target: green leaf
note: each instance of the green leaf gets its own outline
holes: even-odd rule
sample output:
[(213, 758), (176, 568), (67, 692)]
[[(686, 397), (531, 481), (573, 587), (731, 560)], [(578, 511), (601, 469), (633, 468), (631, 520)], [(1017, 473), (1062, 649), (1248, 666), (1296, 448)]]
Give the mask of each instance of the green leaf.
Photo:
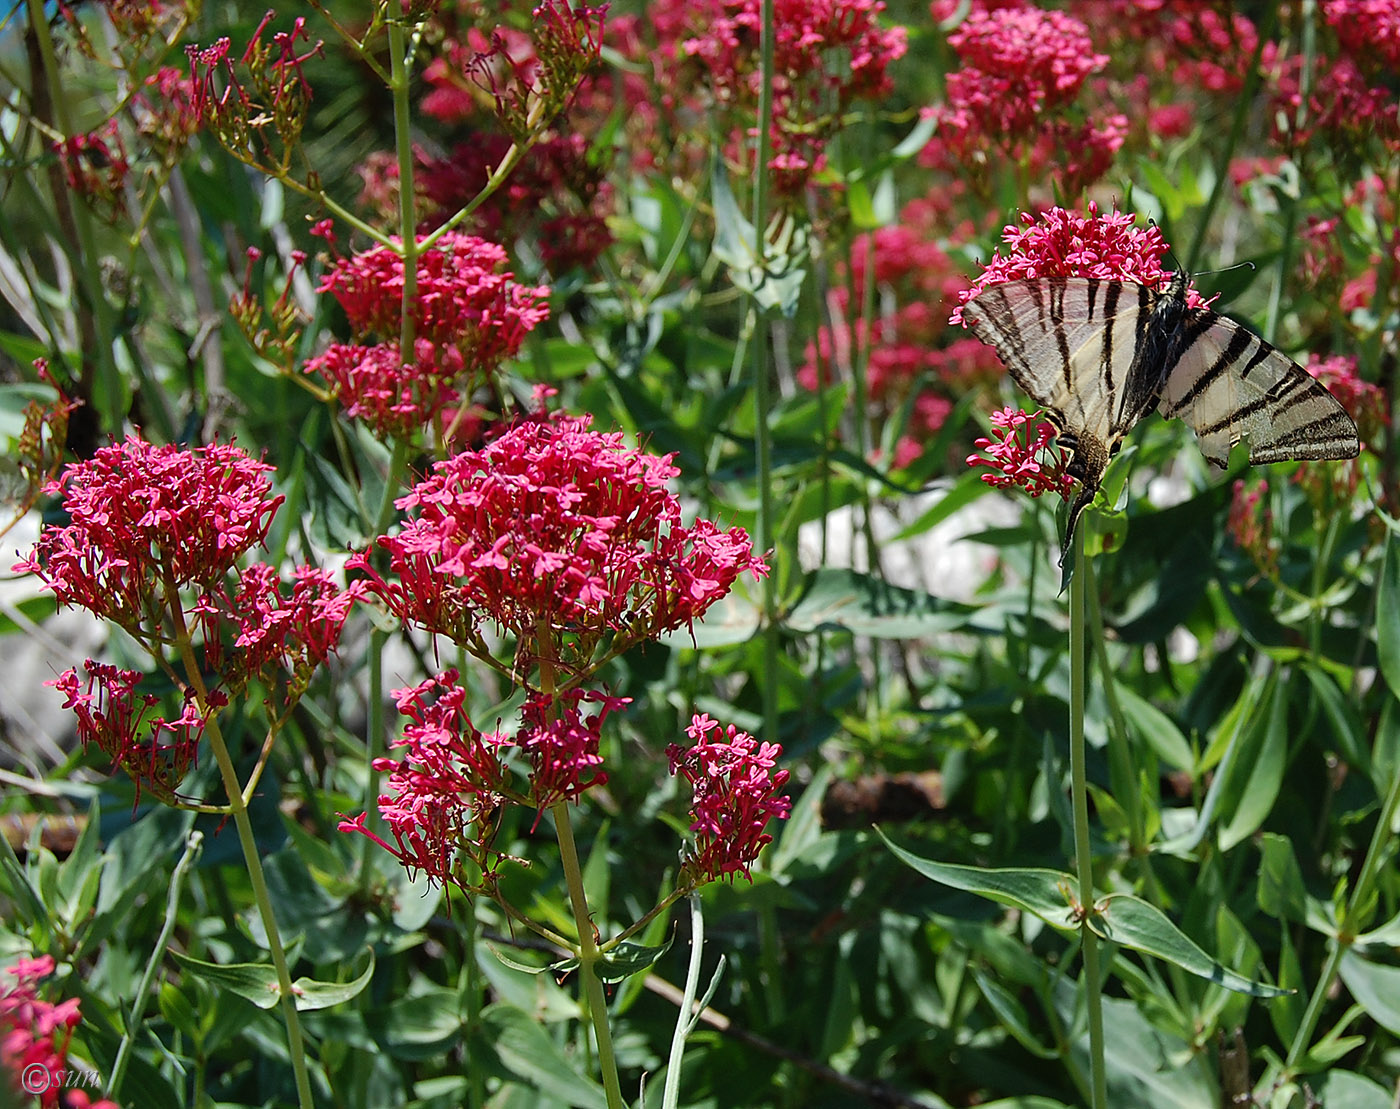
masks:
[(1320, 1104), (1329, 1109), (1393, 1109), (1394, 1100), (1391, 1092), (1370, 1079), (1353, 1072), (1332, 1068), (1322, 1081), (1320, 1091)]
[(553, 1039), (525, 1012), (513, 1006), (495, 1003), (482, 1011), (481, 1020), (484, 1036), (492, 1044), (504, 1066), (521, 1081), (551, 1098), (578, 1109), (606, 1109), (607, 1101), (602, 1088), (590, 1078), (579, 1073), (570, 1059), (562, 1053)]
[(1212, 958), (1174, 925), (1160, 910), (1135, 896), (1114, 894), (1105, 898), (1102, 911), (1091, 918), (1091, 926), (1106, 938), (1125, 947), (1158, 957), (1200, 977), (1234, 991), (1264, 998), (1283, 996), (1289, 991), (1248, 979), (1226, 968)]
[(261, 1009), (272, 1009), (279, 1001), (279, 989), (276, 971), (270, 964), (213, 964), (173, 951), (171, 955), (179, 965), (210, 984), (226, 990), (251, 1002)]
[(765, 309), (776, 309), (789, 320), (795, 315), (806, 273), (800, 262), (806, 255), (806, 230), (796, 221), (786, 221), (777, 240), (771, 243), (762, 239), (740, 210), (731, 190), (722, 159), (716, 159), (711, 178), (711, 190), (714, 208), (715, 234), (712, 245), (713, 254), (724, 264), (735, 287), (748, 293)]
[(979, 474), (969, 471), (949, 485), (943, 485), (943, 495), (913, 521), (891, 537), (890, 542), (902, 542), (927, 532), (958, 510), (983, 496), (991, 487), (981, 480)]
[(783, 624), (792, 631), (811, 632), (820, 629), (841, 629), (863, 637), (900, 639), (920, 638), (943, 634), (966, 626), (972, 611), (968, 606), (953, 603), (928, 593), (894, 586), (863, 572), (841, 569), (820, 569), (808, 575), (802, 596), (786, 614)]
[(1400, 543), (1395, 534), (1388, 534), (1385, 555), (1378, 585), (1376, 631), (1379, 666), (1389, 688), (1395, 696), (1400, 697)]
[[(1288, 991), (1250, 980), (1216, 962), (1182, 932), (1158, 909), (1130, 895), (1111, 895), (1104, 899), (1102, 911), (1092, 913), (1089, 926), (1112, 942), (1157, 957), (1226, 988), (1258, 997), (1279, 997)], [(1068, 932), (1078, 928), (1069, 899), (1078, 885), (1069, 874), (1040, 868), (987, 869), (931, 862), (897, 847), (881, 832), (893, 853), (913, 869), (935, 881), (1029, 911), (1053, 927)]]
[(1300, 923), (1305, 920), (1307, 899), (1300, 868), (1295, 856), (1291, 841), (1283, 836), (1266, 832), (1261, 838), (1261, 861), (1257, 890), (1257, 902), (1261, 910), (1274, 918)]
[(1123, 683), (1114, 686), (1126, 718), (1138, 736), (1162, 762), (1178, 770), (1190, 771), (1194, 769), (1195, 760), (1189, 743), (1174, 722), (1164, 713)]
[[(172, 951), (172, 955), (180, 965), (211, 985), (225, 989), (251, 1002), (261, 1009), (270, 1009), (279, 1003), (280, 993), (276, 970), (269, 964), (214, 964)], [(322, 982), (303, 977), (293, 981), (292, 988), (298, 1011), (309, 1011), (330, 1007), (355, 996), (368, 984), (374, 968), (373, 952), (364, 973), (347, 983)]]
[(1058, 929), (1068, 932), (1078, 929), (1069, 900), (1070, 892), (1076, 888), (1076, 881), (1068, 874), (1044, 868), (982, 868), (940, 863), (921, 858), (897, 846), (877, 827), (879, 833), (896, 857), (927, 878), (1031, 913)]
[(1219, 829), (1219, 849), (1226, 851), (1254, 834), (1273, 809), (1282, 784), (1287, 754), (1287, 681), (1279, 680), (1276, 684), (1264, 721), (1256, 721), (1232, 769), (1231, 781), (1240, 785), (1231, 791), (1235, 806)]
[(1400, 968), (1369, 961), (1352, 947), (1344, 956), (1340, 966), (1340, 976), (1355, 1000), (1375, 1022), (1394, 1035), (1400, 1035)]
[(672, 946), (670, 941), (658, 946), (648, 946), (630, 941), (625, 941), (604, 954), (595, 968), (598, 976), (603, 982), (612, 983), (621, 981), (633, 975), (648, 970)]

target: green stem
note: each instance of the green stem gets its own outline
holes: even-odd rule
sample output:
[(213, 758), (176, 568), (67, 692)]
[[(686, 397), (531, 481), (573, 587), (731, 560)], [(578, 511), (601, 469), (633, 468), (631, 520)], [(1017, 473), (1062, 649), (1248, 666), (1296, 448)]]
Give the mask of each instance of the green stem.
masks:
[(693, 892), (688, 896), (691, 912), (691, 948), (683, 994), (671, 1043), (663, 1093), (662, 1109), (675, 1109), (679, 1104), (681, 1075), (685, 1044), (696, 1018), (692, 1012), (697, 991), (703, 954), (704, 924), (699, 895)]
[[(558, 800), (549, 809), (555, 828), (566, 885), (577, 932), (577, 953), (584, 1005), (594, 1029), (600, 1070), (609, 1109), (623, 1109), (624, 1105), (608, 1021), (607, 1003), (602, 982), (595, 970), (602, 955), (594, 931), (579, 857), (572, 830), (568, 800)], [(554, 697), (557, 687), (557, 646), (553, 630), (542, 619), (536, 631), (535, 642), (538, 658), (540, 691), (547, 697)]]
[(295, 1078), (300, 1109), (314, 1109), (303, 1041), (289, 967), (269, 894), (251, 821), (236, 770), (205, 690), (188, 636), (182, 626), (177, 639), (180, 656), (198, 696), (200, 706), (209, 712), (204, 734), (209, 743), (220, 773), (250, 880), (254, 897), (267, 938), (270, 956), (278, 979), (279, 999), (287, 1032), (290, 1058)]
[(577, 954), (585, 1004), (595, 1032), (600, 1070), (609, 1109), (623, 1109), (624, 1105), (611, 1038), (603, 983), (596, 973), (596, 965), (601, 956), (594, 935), (594, 929), (588, 907), (580, 863), (571, 827), (568, 802), (561, 800), (550, 807), (561, 855), (561, 861), (578, 934)]
[(1330, 940), (1327, 961), (1309, 1000), (1308, 1006), (1291, 1043), (1285, 1063), (1290, 1073), (1303, 1059), (1339, 971), (1342, 959), (1355, 940), (1358, 928), (1362, 926), (1358, 917), (1369, 901), (1375, 881), (1387, 857), (1397, 812), (1400, 808), (1400, 765), (1392, 771), (1391, 779), (1362, 868), (1338, 923), (1336, 935)]
[(118, 1049), (107, 1084), (107, 1092), (114, 1096), (118, 1094), (135, 1040), (137, 1030), (141, 1025), (146, 1002), (158, 968), (164, 960), (170, 937), (174, 929), (187, 873), (202, 852), (203, 832), (191, 831), (187, 839), (185, 849), (171, 876), (164, 922), (140, 981), (137, 986), (131, 1009), (127, 1017), (126, 1028)]
[(1093, 1109), (1107, 1109), (1106, 1070), (1098, 938), (1090, 927), (1095, 902), (1087, 798), (1087, 782), (1084, 719), (1086, 672), (1085, 631), (1087, 611), (1082, 533), (1077, 530), (1073, 541), (1072, 564), (1075, 568), (1070, 584), (1069, 609), (1070, 723), (1070, 758), (1075, 860), (1078, 884), (1078, 899), (1082, 914), (1081, 927), (1088, 1026)]

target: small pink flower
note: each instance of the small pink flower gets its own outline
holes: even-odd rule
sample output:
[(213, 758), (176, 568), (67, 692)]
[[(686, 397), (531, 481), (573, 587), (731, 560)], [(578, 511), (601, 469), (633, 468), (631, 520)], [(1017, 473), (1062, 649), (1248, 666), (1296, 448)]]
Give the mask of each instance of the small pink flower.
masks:
[(672, 775), (681, 775), (693, 788), (691, 832), (695, 833), (695, 851), (685, 866), (699, 884), (740, 874), (751, 880), (750, 868), (764, 846), (773, 840), (765, 831), (769, 819), (787, 819), (792, 801), (781, 793), (789, 778), (789, 771), (776, 769), (776, 761), (783, 754), (780, 745), (762, 743), (730, 724), (726, 729), (706, 714), (696, 714), (686, 732), (695, 745), (688, 749), (672, 743), (667, 750)]
[(992, 436), (978, 439), (974, 442), (982, 453), (967, 456), (967, 466), (989, 466), (994, 472), (981, 474), (981, 480), (995, 487), (1018, 486), (1035, 498), (1050, 490), (1064, 495), (1073, 487), (1073, 479), (1064, 472), (1065, 461), (1057, 449), (1051, 446), (1056, 430), (1047, 422), (1034, 423), (1039, 413), (1028, 413), (1008, 407), (991, 414)]

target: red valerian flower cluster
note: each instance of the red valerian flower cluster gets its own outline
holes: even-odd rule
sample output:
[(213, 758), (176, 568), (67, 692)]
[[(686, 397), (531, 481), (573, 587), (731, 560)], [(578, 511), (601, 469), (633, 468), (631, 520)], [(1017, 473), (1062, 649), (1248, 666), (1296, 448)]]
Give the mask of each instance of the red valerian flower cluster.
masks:
[[(169, 801), (193, 760), (207, 721), (256, 677), (271, 685), (283, 684), (283, 705), (291, 706), (336, 645), (351, 607), (366, 587), (361, 582), (341, 591), (326, 572), (309, 566), (296, 569), (289, 589), (272, 567), (256, 564), (239, 569), (239, 561), (264, 540), (282, 497), (271, 495), (270, 468), (231, 443), (192, 449), (154, 445), (134, 436), (99, 450), (91, 460), (71, 465), (44, 492), (62, 497), (69, 524), (45, 528), (32, 552), (13, 569), (36, 574), (62, 605), (84, 608), (119, 625), (141, 644), (185, 692), (182, 714), (172, 721), (151, 713), (157, 699), (135, 693), (141, 674), (87, 660), (84, 679), (71, 669), (53, 681), (77, 716), (80, 739), (100, 747), (137, 782)], [(187, 672), (172, 634), (202, 648), (200, 684)]]
[[(448, 232), (418, 257), (415, 295), (411, 307), (415, 337), (461, 349), (470, 369), (486, 370), (518, 352), (526, 334), (548, 317), (548, 287), (521, 287), (504, 268), (509, 260), (503, 247), (473, 236)], [(317, 292), (332, 292), (357, 332), (388, 338), (398, 337), (403, 309), (404, 261), (398, 248), (380, 246), (338, 261), (328, 272)]]
[(1013, 162), (1026, 162), (1031, 173), (1050, 166), (1068, 193), (1076, 193), (1106, 172), (1127, 134), (1127, 117), (1117, 114), (1078, 120), (1067, 113), (1089, 76), (1105, 67), (1109, 56), (1095, 52), (1086, 26), (1078, 20), (1060, 11), (986, 5), (973, 8), (947, 38), (964, 66), (946, 77), (946, 102), (927, 111), (938, 122), (938, 132), (920, 155), (922, 164), (947, 170), (985, 157), (994, 150)]
[(1274, 535), (1274, 517), (1268, 506), (1268, 483), (1264, 478), (1259, 478), (1249, 482), (1238, 480), (1233, 484), (1231, 502), (1227, 518), (1226, 531), (1240, 550), (1245, 553), (1262, 573), (1271, 578), (1277, 578), (1278, 571), (1279, 544)]
[(995, 487), (1019, 486), (1035, 498), (1050, 490), (1065, 495), (1073, 486), (1073, 478), (1064, 472), (1066, 461), (1052, 443), (1056, 435), (1054, 427), (1046, 422), (1035, 422), (1040, 413), (1029, 413), (1007, 407), (991, 414), (992, 431), (990, 436), (976, 439), (975, 444), (981, 453), (968, 456), (966, 462), (969, 467), (988, 466), (995, 472), (981, 474), (981, 480)]
[(113, 117), (93, 132), (75, 135), (52, 144), (61, 166), (68, 188), (84, 196), (108, 222), (113, 222), (126, 211), (124, 191), (131, 166), (117, 120)]
[(139, 639), (161, 626), (155, 611), (157, 599), (184, 587), (218, 583), (248, 551), (264, 542), (272, 518), (284, 498), (271, 495), (270, 467), (233, 444), (217, 444), (190, 450), (171, 445), (156, 446), (132, 434), (120, 443), (100, 448), (90, 460), (68, 466), (59, 479), (44, 488), (45, 495), (61, 496), (69, 524), (45, 528), (30, 556), (15, 565), (14, 571), (36, 573), (55, 595), (59, 605), (81, 607), (114, 622)]
[[(824, 166), (824, 148), (856, 100), (883, 96), (892, 88), (887, 68), (907, 50), (906, 31), (901, 27), (882, 28), (878, 19), (886, 5), (880, 0), (780, 0), (774, 6), (774, 57), (773, 116), (770, 126), (773, 154), (767, 170), (774, 175), (776, 193), (789, 198), (800, 194)], [(691, 5), (693, 36), (681, 43), (681, 51), (704, 68), (716, 104), (743, 120), (736, 135), (746, 146), (760, 82), (761, 3), (757, 0), (708, 0)]]
[(673, 743), (667, 750), (672, 773), (681, 775), (693, 788), (691, 831), (695, 833), (694, 851), (684, 868), (699, 883), (748, 874), (761, 849), (773, 839), (765, 830), (770, 819), (787, 819), (792, 801), (781, 793), (789, 778), (789, 771), (775, 769), (782, 750), (778, 744), (762, 743), (731, 725), (724, 727), (705, 714), (695, 714), (686, 732), (695, 745), (687, 749)]
[[(363, 419), (382, 437), (412, 440), (422, 427), (441, 425), (444, 412), (467, 401), (473, 386), (499, 369), (501, 362), (518, 354), (528, 333), (548, 317), (549, 288), (524, 286), (512, 280), (504, 248), (474, 236), (449, 231), (417, 257), (415, 293), (410, 306), (415, 334), (415, 360), (404, 363), (399, 342), (405, 278), (404, 259), (396, 248), (380, 246), (339, 261), (329, 270), (317, 292), (332, 292), (345, 311), (357, 333), (385, 340), (372, 345), (334, 344), (304, 367), (331, 383), (352, 417)], [(461, 434), (460, 419), (452, 424), (455, 435)]]
[(463, 398), (454, 383), (461, 377), (465, 364), (457, 348), (440, 348), (424, 338), (416, 341), (417, 360), (405, 365), (396, 343), (384, 343), (371, 346), (335, 343), (305, 363), (304, 372), (317, 374), (334, 387), (335, 394), (349, 418), (363, 422), (382, 438), (412, 441), (425, 426), (437, 423), (444, 412), (457, 406)]
[(1344, 49), (1359, 59), (1369, 59), (1378, 72), (1395, 72), (1400, 69), (1400, 3), (1395, 0), (1324, 0), (1322, 7), (1324, 17), (1336, 34)]
[[(3, 971), (15, 980), (13, 985), (0, 986), (0, 1074), (10, 1081), (14, 1095), (26, 1098), (37, 1094), (39, 1104), (46, 1109), (56, 1109), (60, 1104), (60, 1091), (70, 1095), (77, 1091), (66, 1090), (64, 1081), (69, 1045), (73, 1032), (80, 1022), (79, 1003), (74, 997), (56, 1004), (40, 998), (38, 988), (39, 980), (51, 974), (56, 964), (50, 955), (23, 959)], [(84, 1097), (81, 1103), (91, 1109), (118, 1109), (114, 1102), (106, 1100), (91, 1103)], [(77, 1105), (79, 1101), (69, 1100), (64, 1105)]]
[[(1006, 225), (1002, 237), (1008, 256), (996, 252), (968, 291), (958, 294), (960, 302), (949, 322), (962, 324), (962, 306), (988, 286), (1018, 279), (1051, 276), (1077, 276), (1132, 281), (1152, 287), (1160, 286), (1170, 274), (1159, 265), (1168, 247), (1158, 227), (1138, 228), (1132, 214), (1114, 212), (1100, 213), (1095, 202), (1090, 201), (1085, 216), (1056, 206), (1036, 216), (1023, 212), (1020, 226)], [(1187, 288), (1187, 301), (1192, 308), (1206, 305), (1194, 288)]]
[(350, 561), (369, 576), (372, 588), (398, 618), (473, 648), (481, 647), (480, 626), (490, 623), (516, 634), (523, 650), (557, 638), (573, 674), (580, 677), (596, 666), (595, 649), (608, 640), (612, 650), (692, 624), (746, 572), (759, 577), (767, 571), (742, 528), (722, 531), (707, 519), (683, 524), (680, 502), (665, 486), (677, 471), (669, 459), (627, 447), (621, 434), (591, 431), (589, 417), (560, 416), (522, 421), (479, 451), (466, 451), (435, 465), (433, 474), (395, 504), (411, 513), (401, 532), (375, 541), (390, 554), (390, 576), (380, 576), (367, 552)]
[(195, 761), (210, 711), (224, 706), (228, 700), (222, 692), (210, 693), (210, 706), (202, 711), (191, 690), (187, 691), (181, 715), (171, 720), (152, 712), (161, 699), (153, 695), (136, 693), (144, 676), (138, 672), (88, 660), (84, 664), (86, 682), (71, 668), (49, 683), (65, 695), (63, 709), (75, 712), (77, 737), (84, 746), (95, 745), (138, 786), (152, 791), (161, 800), (169, 804), (178, 801), (178, 787)]
[[(1357, 359), (1353, 356), (1321, 357), (1314, 355), (1305, 367), (1310, 374), (1321, 382), (1343, 406), (1356, 425), (1363, 448), (1376, 449), (1383, 431), (1390, 426), (1389, 406), (1385, 391), (1360, 377)], [(1298, 469), (1294, 478), (1319, 510), (1327, 511), (1352, 501), (1360, 484), (1362, 461), (1358, 458), (1325, 463), (1303, 462)]]

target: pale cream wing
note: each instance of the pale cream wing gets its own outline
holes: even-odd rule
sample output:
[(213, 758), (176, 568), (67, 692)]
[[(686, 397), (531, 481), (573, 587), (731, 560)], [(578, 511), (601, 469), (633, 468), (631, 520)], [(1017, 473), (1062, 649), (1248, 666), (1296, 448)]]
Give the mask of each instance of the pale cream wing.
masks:
[(988, 287), (963, 308), (963, 316), (978, 337), (995, 348), (1021, 389), (1048, 411), (1063, 431), (1092, 438), (1110, 450), (1143, 413), (1123, 409), (1135, 391), (1126, 388), (1143, 329), (1160, 294), (1136, 283), (1084, 278), (1041, 278), (1012, 281)]
[(1195, 339), (1187, 344), (1165, 379), (1158, 409), (1164, 417), (1182, 419), (1196, 432), (1203, 455), (1223, 467), (1232, 446), (1247, 438), (1250, 462), (1353, 458), (1360, 452), (1356, 426), (1338, 401), (1319, 382), (1279, 350), (1237, 323), (1201, 309), (1189, 311), (1184, 331)]

